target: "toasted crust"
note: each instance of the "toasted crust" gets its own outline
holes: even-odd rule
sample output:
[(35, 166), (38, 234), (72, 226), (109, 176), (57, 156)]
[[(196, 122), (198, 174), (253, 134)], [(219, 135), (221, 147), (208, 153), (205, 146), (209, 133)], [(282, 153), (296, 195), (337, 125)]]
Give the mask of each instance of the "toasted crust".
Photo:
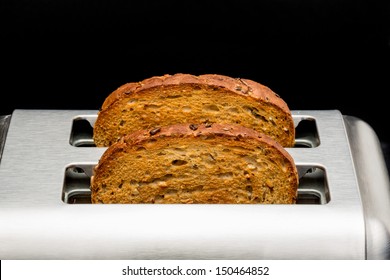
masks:
[(144, 81), (128, 83), (121, 86), (110, 94), (103, 103), (101, 110), (106, 110), (109, 106), (127, 95), (136, 93), (150, 88), (164, 86), (184, 84), (200, 84), (204, 85), (217, 86), (222, 88), (226, 88), (240, 95), (258, 100), (261, 100), (278, 106), (288, 114), (291, 114), (287, 104), (274, 92), (270, 88), (252, 80), (247, 79), (235, 78), (219, 74), (205, 74), (197, 76), (189, 74), (177, 73), (178, 74), (171, 75), (167, 74), (162, 76), (156, 76), (142, 80)]
[[(270, 154), (265, 156), (267, 161), (269, 159), (283, 162), (283, 166), (288, 170), (287, 174), (289, 188), (286, 188), (282, 193), (283, 199), (279, 197), (270, 195), (267, 201), (259, 201), (259, 203), (278, 203), (278, 201), (284, 201), (280, 203), (295, 203), (297, 193), (298, 181), (298, 173), (293, 159), (289, 153), (277, 142), (268, 136), (246, 127), (230, 124), (209, 124), (178, 124), (162, 127), (158, 127), (148, 130), (141, 130), (125, 136), (106, 150), (94, 170), (94, 175), (91, 180), (92, 199), (93, 203), (132, 203), (118, 194), (118, 198), (107, 198), (107, 195), (101, 193), (101, 182), (107, 173), (113, 168), (112, 164), (118, 163), (118, 161), (124, 154), (131, 154), (130, 158), (134, 158), (138, 155), (137, 148), (145, 146), (152, 145), (156, 142), (166, 143), (169, 148), (181, 141), (188, 143), (195, 142), (195, 139), (206, 139), (209, 137), (215, 137), (220, 138), (214, 143), (222, 143), (221, 139), (230, 139), (239, 146), (250, 142), (251, 147), (266, 147)], [(215, 193), (211, 192), (201, 194), (197, 194), (192, 197), (186, 197), (185, 201), (179, 199), (175, 200), (161, 203), (191, 203), (199, 201), (202, 203), (209, 199), (215, 203), (232, 203), (232, 197), (225, 193), (221, 196), (216, 189)], [(117, 181), (130, 180), (118, 177), (134, 172), (135, 171), (124, 169), (113, 175)], [(280, 171), (276, 171), (275, 174), (264, 174), (260, 175), (273, 180), (279, 180), (274, 177)], [(137, 201), (140, 203), (154, 203), (153, 199), (145, 198), (145, 201)], [(169, 159), (156, 159), (153, 166), (159, 165), (159, 160), (164, 161), (170, 160)], [(224, 166), (226, 172), (235, 172), (233, 168)], [(257, 201), (245, 200), (238, 203), (256, 203)], [(240, 185), (249, 184), (243, 178), (239, 182)], [(205, 197), (206, 194), (216, 195), (213, 199)], [(140, 169), (149, 169), (151, 166), (146, 164)], [(180, 172), (188, 173), (188, 170), (182, 170), (176, 174), (180, 176)], [(211, 176), (207, 172), (201, 176)], [(111, 194), (117, 191), (110, 189)], [(136, 177), (140, 182), (144, 179)], [(191, 155), (187, 155), (186, 159), (191, 158)], [(226, 162), (223, 156), (221, 162)], [(198, 182), (196, 178), (194, 180), (195, 184)], [(144, 191), (147, 186), (142, 186)], [(168, 187), (164, 185), (163, 189)], [(257, 189), (262, 186), (256, 186)], [(117, 192), (124, 191), (123, 189)]]
[[(247, 79), (234, 78), (218, 74), (208, 74), (196, 76), (189, 74), (177, 73), (179, 74), (152, 77), (139, 82), (129, 83), (123, 85), (111, 93), (105, 100), (100, 109), (94, 130), (94, 140), (98, 146), (107, 146), (113, 142), (112, 140), (107, 141), (103, 138), (113, 137), (113, 131), (120, 134), (116, 136), (118, 140), (122, 136), (118, 131), (124, 128), (119, 128), (119, 124), (115, 124), (116, 128), (110, 127), (114, 124), (106, 125), (106, 119), (112, 119), (109, 112), (115, 110), (119, 113), (119, 109), (115, 108), (116, 104), (123, 100), (132, 96), (142, 96), (153, 90), (155, 93), (157, 88), (161, 88), (161, 91), (172, 86), (183, 86), (183, 90), (188, 91), (197, 86), (208, 86), (213, 89), (231, 93), (249, 100), (256, 106), (260, 107), (264, 104), (273, 108), (272, 110), (279, 111), (282, 116), (284, 128), (278, 127), (278, 131), (284, 129), (286, 132), (277, 132), (284, 135), (280, 142), (284, 147), (290, 147), (294, 145), (295, 137), (295, 129), (291, 113), (285, 101), (281, 98), (269, 88), (257, 82)], [(256, 111), (251, 113), (259, 119), (264, 117), (258, 115)], [(191, 121), (201, 122), (201, 119), (196, 119), (192, 116)], [(243, 119), (237, 115), (236, 118)], [(145, 129), (146, 127), (134, 129)], [(189, 120), (183, 120), (184, 123)], [(167, 122), (162, 125), (167, 125)]]

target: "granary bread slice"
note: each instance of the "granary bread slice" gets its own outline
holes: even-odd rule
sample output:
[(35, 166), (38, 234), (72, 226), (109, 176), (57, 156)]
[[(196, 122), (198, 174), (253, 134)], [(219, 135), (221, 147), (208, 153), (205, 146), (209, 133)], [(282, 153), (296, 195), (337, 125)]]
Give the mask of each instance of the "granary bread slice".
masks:
[(177, 74), (152, 77), (139, 82), (128, 83), (123, 85), (107, 96), (99, 111), (94, 127), (93, 139), (97, 147), (107, 147), (114, 143), (122, 136), (141, 129), (150, 129), (157, 126), (164, 126), (179, 123), (231, 123), (245, 126), (267, 134), (285, 147), (294, 147), (295, 135), (295, 128), (291, 113), (285, 101), (269, 88), (253, 80), (236, 78), (215, 74), (209, 74), (196, 76), (188, 74), (179, 73)]
[(148, 130), (141, 130), (123, 137), (118, 141), (106, 149), (95, 168), (91, 181), (91, 193), (92, 203), (176, 203), (255, 204), (259, 203), (270, 204), (292, 204), (296, 202), (298, 183), (298, 173), (293, 159), (286, 150), (277, 142), (268, 136), (246, 127), (230, 124), (212, 124), (206, 123), (201, 125), (191, 124), (179, 124)]

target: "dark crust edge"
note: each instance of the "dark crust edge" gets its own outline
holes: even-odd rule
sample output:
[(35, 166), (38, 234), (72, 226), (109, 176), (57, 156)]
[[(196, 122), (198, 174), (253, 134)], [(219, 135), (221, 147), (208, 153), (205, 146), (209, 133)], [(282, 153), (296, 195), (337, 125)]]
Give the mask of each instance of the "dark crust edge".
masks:
[(101, 106), (100, 111), (104, 111), (117, 101), (130, 94), (134, 94), (150, 88), (164, 86), (186, 84), (198, 84), (214, 86), (228, 89), (236, 94), (270, 103), (282, 109), (286, 114), (290, 115), (291, 113), (287, 103), (278, 95), (268, 87), (262, 84), (249, 79), (235, 78), (219, 74), (205, 74), (196, 76), (196, 75), (182, 73), (178, 73), (173, 75), (168, 74), (161, 76), (154, 76), (143, 80), (139, 82), (135, 82), (127, 83), (121, 86), (108, 95)]

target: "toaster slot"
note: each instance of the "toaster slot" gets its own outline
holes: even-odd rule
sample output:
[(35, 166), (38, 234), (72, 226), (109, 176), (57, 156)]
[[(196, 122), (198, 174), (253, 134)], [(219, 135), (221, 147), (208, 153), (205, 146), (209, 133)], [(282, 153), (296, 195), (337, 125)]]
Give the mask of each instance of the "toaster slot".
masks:
[[(63, 202), (69, 204), (91, 204), (90, 180), (94, 164), (73, 164), (65, 167), (64, 181), (62, 195)], [(305, 204), (322, 205), (328, 203), (330, 200), (330, 196), (326, 176), (326, 172), (324, 168), (319, 166), (299, 166), (307, 169), (308, 171), (300, 178), (298, 192), (297, 204)]]
[[(295, 147), (304, 148), (311, 148), (316, 147), (320, 145), (320, 140), (315, 118), (310, 116), (294, 116), (294, 122), (296, 126), (295, 128), (296, 136), (295, 143), (296, 141)], [(78, 116), (73, 118), (72, 128), (69, 141), (72, 146), (79, 147), (95, 147), (93, 139), (93, 127), (96, 120), (97, 115), (86, 115), (82, 116)]]
[(91, 194), (90, 187), (91, 171), (94, 165), (77, 164), (66, 167), (65, 172), (63, 189), (62, 194), (62, 199), (65, 203), (72, 204), (87, 204), (91, 203)]
[(93, 140), (93, 127), (96, 120), (96, 116), (94, 115), (90, 115), (92, 116), (79, 116), (74, 118), (73, 120), (72, 127), (70, 135), (70, 141), (69, 141), (72, 146), (79, 147), (95, 147), (95, 144)]
[(304, 148), (312, 148), (316, 147), (320, 145), (320, 138), (318, 132), (317, 124), (315, 119), (311, 117), (303, 117), (305, 118), (301, 118), (299, 122), (294, 118), (294, 120), (297, 124), (295, 128), (295, 147)]
[[(323, 167), (315, 166), (304, 166), (307, 168), (307, 172), (299, 179), (298, 195), (297, 204), (327, 204), (330, 200), (330, 196), (329, 189), (326, 176), (326, 172)], [(297, 167), (302, 167), (301, 165)]]

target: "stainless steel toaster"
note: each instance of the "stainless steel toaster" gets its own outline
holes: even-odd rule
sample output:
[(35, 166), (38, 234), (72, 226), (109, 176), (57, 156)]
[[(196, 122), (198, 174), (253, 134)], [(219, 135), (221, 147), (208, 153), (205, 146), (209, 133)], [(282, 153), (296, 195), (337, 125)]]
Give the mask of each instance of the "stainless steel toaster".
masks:
[(293, 205), (181, 204), (90, 204), (90, 179), (94, 167), (106, 148), (95, 147), (92, 137), (97, 111), (81, 110), (17, 110), (10, 115), (0, 116), (0, 259), (276, 259), (390, 259), (390, 184), (388, 172), (376, 133), (365, 121), (353, 116), (344, 115), (338, 110), (292, 110), (296, 129), (296, 146), (287, 150), (294, 159), (299, 171), (300, 178), (297, 203)]

